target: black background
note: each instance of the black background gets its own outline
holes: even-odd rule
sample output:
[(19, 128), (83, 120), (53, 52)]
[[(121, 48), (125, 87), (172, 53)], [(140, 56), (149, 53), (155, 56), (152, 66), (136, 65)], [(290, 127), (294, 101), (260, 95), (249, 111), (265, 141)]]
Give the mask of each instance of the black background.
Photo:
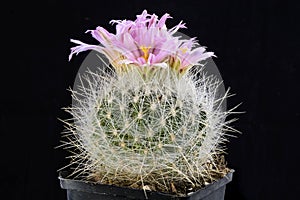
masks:
[(218, 56), (214, 59), (224, 80), (226, 88), (230, 87), (235, 96), (228, 100), (229, 108), (243, 101), (238, 110), (247, 112), (237, 116), (239, 120), (232, 125), (243, 133), (236, 138), (230, 138), (227, 158), (228, 166), (235, 169), (233, 181), (227, 186), (226, 199), (252, 200), (257, 199), (297, 199), (296, 193), (300, 190), (299, 179), (299, 126), (300, 122), (298, 77), (299, 73), (299, 3), (287, 0), (243, 1), (239, 0), (223, 1), (191, 1), (187, 0), (177, 1), (144, 1), (138, 0), (124, 1), (67, 1), (49, 0), (32, 2), (28, 1), (11, 1), (5, 7), (1, 6), (1, 62), (0, 144), (0, 191), (1, 199), (56, 200), (66, 200), (66, 192), (60, 188), (56, 170), (68, 163), (64, 158), (68, 155), (63, 149), (55, 149), (59, 142), (63, 124), (57, 119), (70, 117), (60, 108), (71, 105), (70, 93), (66, 89), (71, 87), (81, 63), (88, 52), (81, 53), (70, 62), (67, 61), (71, 46), (70, 39), (78, 39), (87, 43), (97, 43), (92, 37), (84, 32), (89, 29), (93, 29), (100, 25), (113, 32), (115, 28), (107, 23), (112, 19), (133, 19), (145, 9), (160, 16), (167, 12), (174, 18), (167, 22), (167, 26), (171, 27), (183, 20), (189, 28), (181, 30), (184, 34), (198, 38), (201, 45), (206, 46)]

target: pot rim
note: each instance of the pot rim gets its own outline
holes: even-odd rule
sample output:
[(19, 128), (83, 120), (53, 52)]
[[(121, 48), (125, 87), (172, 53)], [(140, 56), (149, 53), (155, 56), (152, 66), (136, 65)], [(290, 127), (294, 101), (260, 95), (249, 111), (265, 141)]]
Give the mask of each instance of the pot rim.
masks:
[(104, 184), (87, 181), (79, 180), (68, 178), (68, 171), (60, 171), (59, 176), (60, 184), (61, 188), (68, 190), (74, 190), (84, 192), (99, 194), (110, 195), (114, 195), (127, 196), (134, 199), (138, 199), (146, 193), (147, 197), (150, 197), (154, 199), (158, 198), (163, 200), (164, 199), (176, 198), (177, 199), (183, 199), (188, 198), (192, 196), (196, 196), (201, 199), (207, 196), (216, 190), (224, 186), (228, 183), (232, 181), (232, 177), (235, 170), (231, 169), (223, 178), (219, 179), (200, 189), (194, 192), (192, 192), (186, 195), (177, 195), (156, 191), (151, 191), (132, 188), (113, 185)]

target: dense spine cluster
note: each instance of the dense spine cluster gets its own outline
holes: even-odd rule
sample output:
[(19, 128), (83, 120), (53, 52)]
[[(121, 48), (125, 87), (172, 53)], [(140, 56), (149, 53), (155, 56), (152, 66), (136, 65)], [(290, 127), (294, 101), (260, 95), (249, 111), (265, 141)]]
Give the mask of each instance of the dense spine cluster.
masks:
[(212, 76), (208, 77), (198, 69), (192, 73), (187, 73), (182, 76), (170, 68), (140, 68), (128, 66), (127, 72), (115, 76), (110, 73), (90, 73), (81, 79), (89, 84), (83, 85), (79, 91), (73, 91), (73, 97), (76, 103), (70, 108), (65, 109), (73, 115), (73, 122), (65, 121), (69, 130), (67, 136), (66, 146), (75, 152), (71, 162), (78, 167), (74, 169), (74, 173), (100, 182), (111, 183), (123, 182), (129, 186), (140, 185), (154, 185), (161, 190), (170, 192), (170, 184), (182, 183), (191, 188), (200, 187), (205, 181), (213, 179), (211, 170), (221, 174), (225, 172), (220, 169), (215, 161), (216, 156), (223, 152), (223, 146), (225, 130), (230, 128), (225, 118), (230, 112), (225, 111), (219, 106), (226, 96), (217, 99), (216, 95), (220, 82)]

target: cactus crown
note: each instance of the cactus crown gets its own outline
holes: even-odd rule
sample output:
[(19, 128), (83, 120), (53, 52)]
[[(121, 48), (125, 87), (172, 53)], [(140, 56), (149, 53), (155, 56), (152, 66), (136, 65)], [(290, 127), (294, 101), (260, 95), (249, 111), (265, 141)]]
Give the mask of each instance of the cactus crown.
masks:
[[(73, 117), (73, 121), (65, 120), (67, 139), (65, 143), (66, 148), (72, 149), (71, 164), (75, 164), (73, 175), (98, 182), (160, 191), (179, 194), (184, 194), (201, 187), (205, 184), (221, 177), (229, 171), (220, 156), (224, 151), (225, 131), (232, 130), (226, 118), (230, 112), (222, 110), (219, 105), (227, 96), (216, 98), (216, 93), (221, 82), (213, 76), (207, 76), (192, 60), (193, 52), (201, 52), (203, 57), (207, 56), (202, 49), (190, 50), (188, 41), (180, 42), (174, 38), (167, 40), (171, 46), (173, 41), (179, 45), (175, 52), (170, 50), (159, 60), (159, 53), (155, 54), (155, 50), (151, 51), (144, 46), (134, 58), (120, 50), (122, 45), (118, 43), (115, 37), (98, 27), (96, 31), (92, 31), (94, 37), (98, 39), (104, 47), (82, 44), (72, 49), (71, 55), (87, 49), (97, 50), (108, 57), (110, 62), (105, 69), (99, 69), (98, 73), (89, 71), (80, 78), (89, 84), (82, 84), (79, 90), (73, 91), (72, 96), (76, 103), (71, 107), (66, 109)], [(164, 29), (164, 22), (168, 15), (164, 15), (160, 20), (143, 12), (131, 27), (145, 21), (146, 30), (150, 31), (150, 27), (162, 31), (160, 33), (171, 37), (173, 33)], [(124, 30), (130, 23), (118, 21), (119, 28), (116, 36), (128, 36), (130, 29)], [(184, 46), (188, 55), (178, 56)], [(112, 42), (118, 45), (118, 49), (111, 46)], [(116, 57), (112, 61), (112, 55), (121, 55)], [(185, 25), (180, 23), (176, 29)], [(203, 59), (193, 59), (198, 62)], [(155, 23), (150, 20), (157, 19)]]

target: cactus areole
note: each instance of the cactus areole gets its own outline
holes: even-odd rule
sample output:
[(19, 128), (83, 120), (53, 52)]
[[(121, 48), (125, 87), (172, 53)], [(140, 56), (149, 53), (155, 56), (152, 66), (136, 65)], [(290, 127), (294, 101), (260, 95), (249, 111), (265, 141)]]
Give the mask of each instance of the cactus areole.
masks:
[[(73, 103), (71, 107), (64, 109), (72, 115), (72, 119), (64, 120), (65, 128), (62, 147), (70, 151), (70, 164), (62, 169), (68, 168), (68, 175), (61, 170), (60, 177), (62, 188), (70, 190), (81, 190), (95, 184), (105, 188), (117, 187), (116, 191), (126, 188), (133, 191), (143, 191), (142, 197), (130, 197), (130, 190), (128, 199), (147, 199), (150, 191), (159, 194), (167, 194), (166, 198), (187, 198), (205, 188), (210, 188), (206, 192), (222, 191), (218, 199), (224, 198), (225, 185), (231, 180), (233, 170), (228, 168), (224, 156), (227, 132), (237, 132), (228, 124), (233, 121), (225, 119), (233, 110), (225, 110), (220, 106), (228, 96), (228, 91), (221, 96), (216, 94), (222, 82), (214, 76), (208, 76), (203, 70), (203, 62), (215, 55), (213, 52), (207, 52), (205, 47), (200, 46), (194, 38), (184, 39), (176, 34), (180, 28), (186, 28), (183, 22), (168, 30), (165, 23), (170, 16), (166, 14), (159, 19), (155, 14), (149, 15), (145, 9), (134, 21), (128, 20), (112, 20), (111, 23), (116, 24), (116, 34), (110, 33), (102, 27), (87, 31), (101, 44), (95, 45), (87, 44), (77, 40), (70, 40), (77, 45), (71, 48), (69, 59), (80, 52), (90, 50), (99, 54), (98, 62), (106, 66), (93, 71), (87, 70), (80, 78), (80, 85), (76, 90), (72, 90)], [(72, 189), (72, 185), (85, 184), (78, 189)], [(69, 200), (78, 199), (69, 195)]]

